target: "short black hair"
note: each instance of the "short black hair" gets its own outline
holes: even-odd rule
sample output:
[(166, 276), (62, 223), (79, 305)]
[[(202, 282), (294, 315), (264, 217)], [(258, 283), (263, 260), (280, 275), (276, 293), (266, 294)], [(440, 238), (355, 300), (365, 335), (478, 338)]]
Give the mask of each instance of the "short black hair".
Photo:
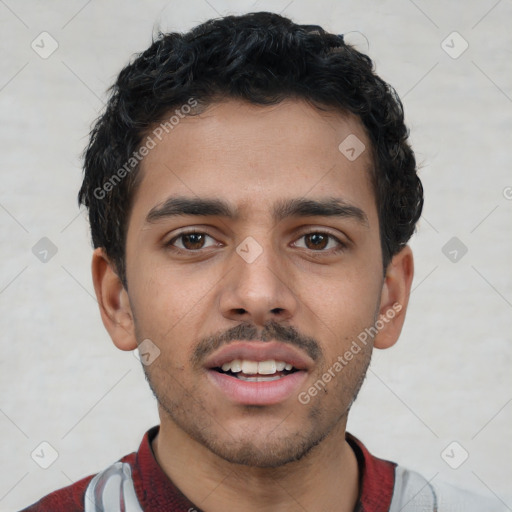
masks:
[(403, 248), (413, 233), (423, 206), (423, 188), (417, 173), (415, 156), (408, 142), (408, 130), (404, 123), (403, 106), (394, 89), (374, 73), (372, 60), (344, 42), (343, 36), (332, 34), (315, 25), (299, 25), (280, 15), (267, 11), (209, 20), (185, 33), (159, 33), (147, 50), (136, 56), (120, 73), (110, 92), (108, 103), (91, 130), (89, 143), (84, 152), (84, 178), (78, 197), (79, 203), (88, 207), (93, 246), (104, 248), (126, 287), (125, 250), (127, 224), (145, 140), (153, 127), (175, 112), (181, 117), (199, 112), (201, 108), (220, 100), (234, 98), (260, 105), (276, 104), (288, 98), (303, 99), (319, 109), (354, 114), (361, 120), (371, 144), (373, 165), (370, 171), (379, 215), (382, 256), (385, 270), (391, 258)]

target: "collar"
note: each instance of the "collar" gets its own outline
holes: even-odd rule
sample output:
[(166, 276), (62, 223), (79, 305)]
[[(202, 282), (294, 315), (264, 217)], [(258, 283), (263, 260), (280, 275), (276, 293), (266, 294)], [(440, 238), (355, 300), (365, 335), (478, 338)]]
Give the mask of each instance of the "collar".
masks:
[(360, 479), (359, 482), (360, 493), (358, 503), (354, 512), (383, 512), (389, 510), (393, 493), (395, 478), (395, 471), (396, 463), (384, 460), (373, 456), (357, 438), (349, 433), (346, 433), (346, 440), (354, 451), (358, 462)]

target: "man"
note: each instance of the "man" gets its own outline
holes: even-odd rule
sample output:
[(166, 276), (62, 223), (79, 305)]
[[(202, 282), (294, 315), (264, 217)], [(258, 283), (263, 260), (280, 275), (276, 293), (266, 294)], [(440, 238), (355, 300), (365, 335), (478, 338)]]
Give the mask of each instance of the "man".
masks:
[(78, 200), (88, 208), (94, 249), (92, 274), (103, 323), (120, 350), (139, 350), (148, 381), (158, 401), (161, 424), (147, 432), (138, 450), (98, 473), (47, 496), (26, 511), (256, 511), (500, 511), (493, 503), (447, 487), (437, 489), (419, 474), (372, 456), (360, 441), (346, 432), (347, 415), (364, 379), (373, 348), (388, 348), (397, 341), (404, 321), (413, 275), (413, 256), (407, 244), (422, 210), (423, 193), (403, 118), (402, 107), (392, 88), (373, 73), (371, 60), (317, 26), (300, 26), (274, 13), (257, 13), (208, 21), (185, 34), (164, 34), (120, 73), (105, 111), (95, 125), (85, 154), (84, 179)]

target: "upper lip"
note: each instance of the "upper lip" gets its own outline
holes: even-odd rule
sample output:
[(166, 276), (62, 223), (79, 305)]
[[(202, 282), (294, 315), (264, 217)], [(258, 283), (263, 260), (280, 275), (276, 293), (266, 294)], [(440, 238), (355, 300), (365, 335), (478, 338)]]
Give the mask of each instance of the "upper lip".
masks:
[(289, 344), (273, 341), (268, 342), (258, 341), (236, 341), (222, 347), (205, 360), (205, 367), (210, 369), (220, 367), (225, 363), (230, 362), (236, 359), (255, 361), (259, 362), (271, 360), (281, 361), (291, 364), (296, 370), (307, 370), (313, 366), (313, 360), (299, 349), (294, 347)]

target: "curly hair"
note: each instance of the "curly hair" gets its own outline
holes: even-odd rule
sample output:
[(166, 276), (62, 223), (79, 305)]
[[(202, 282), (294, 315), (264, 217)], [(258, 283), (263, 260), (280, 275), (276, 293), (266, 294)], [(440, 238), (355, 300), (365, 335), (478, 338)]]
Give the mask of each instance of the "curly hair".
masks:
[[(305, 100), (317, 108), (355, 114), (364, 126), (371, 145), (373, 164), (370, 173), (376, 197), (384, 270), (392, 257), (403, 248), (413, 233), (423, 206), (423, 188), (416, 170), (415, 156), (408, 142), (408, 130), (404, 123), (403, 106), (394, 89), (374, 73), (372, 60), (344, 42), (343, 36), (334, 35), (315, 25), (299, 25), (280, 15), (266, 11), (209, 20), (185, 33), (159, 33), (147, 50), (137, 56), (120, 73), (110, 92), (107, 106), (92, 128), (89, 143), (84, 152), (84, 179), (77, 199), (88, 208), (93, 245), (104, 249), (126, 287), (125, 248), (128, 217), (134, 193), (138, 185), (139, 149), (149, 130), (175, 111), (180, 116), (196, 114), (219, 99), (242, 99), (253, 104), (272, 105), (290, 97)], [(183, 107), (194, 102), (196, 109)]]

